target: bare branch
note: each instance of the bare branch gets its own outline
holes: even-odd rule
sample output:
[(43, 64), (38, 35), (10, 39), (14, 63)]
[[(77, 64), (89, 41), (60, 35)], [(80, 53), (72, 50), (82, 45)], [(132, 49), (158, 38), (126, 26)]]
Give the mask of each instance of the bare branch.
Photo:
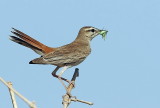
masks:
[(81, 100), (74, 98), (72, 98), (71, 101), (84, 103), (89, 105), (93, 105), (93, 103), (91, 102)]
[(79, 70), (80, 69), (76, 68), (74, 74), (72, 78), (71, 83), (69, 83), (69, 84), (66, 91), (67, 93), (63, 96), (63, 100), (62, 105), (63, 103), (63, 108), (67, 108), (71, 102), (71, 90), (74, 88), (75, 84), (76, 76), (77, 78), (79, 74)]
[(35, 103), (30, 101), (18, 92), (13, 88), (9, 86), (11, 85), (7, 84), (7, 82), (0, 77), (0, 81), (3, 83), (11, 90), (25, 102), (28, 104), (30, 108), (36, 108), (36, 107)]
[(11, 98), (13, 106), (13, 108), (18, 108), (15, 97), (14, 92), (10, 89), (11, 87), (12, 88), (12, 83), (11, 82), (7, 82), (7, 83), (10, 87), (10, 88), (8, 88), (10, 93)]
[(75, 81), (76, 79), (79, 75), (79, 70), (80, 69), (76, 68), (73, 76), (71, 80), (71, 81), (67, 87), (66, 93), (63, 97), (63, 103), (62, 101), (63, 107), (63, 108), (67, 108), (71, 102), (71, 101), (84, 103), (89, 105), (93, 105), (93, 103), (91, 102), (80, 100), (76, 98), (76, 97), (71, 95), (71, 92), (72, 90), (75, 86)]

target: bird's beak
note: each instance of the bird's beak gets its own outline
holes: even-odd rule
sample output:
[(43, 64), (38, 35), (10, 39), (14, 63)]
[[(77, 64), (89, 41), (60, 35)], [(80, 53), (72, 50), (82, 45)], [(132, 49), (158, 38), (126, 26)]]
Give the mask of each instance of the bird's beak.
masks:
[(105, 41), (106, 36), (108, 31), (106, 30), (101, 30), (100, 29), (99, 34), (103, 36), (102, 37)]

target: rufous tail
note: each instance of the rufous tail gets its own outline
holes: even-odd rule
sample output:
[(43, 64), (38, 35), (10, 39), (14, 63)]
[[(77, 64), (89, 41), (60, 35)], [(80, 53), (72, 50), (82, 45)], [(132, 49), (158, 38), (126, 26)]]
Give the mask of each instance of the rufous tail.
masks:
[(36, 52), (37, 54), (42, 55), (52, 52), (56, 49), (54, 48), (52, 48), (47, 46), (32, 38), (26, 34), (14, 28), (11, 28), (14, 30), (10, 32), (12, 32), (12, 33), (16, 35), (17, 36), (10, 36), (10, 40), (11, 40), (26, 47), (30, 48)]

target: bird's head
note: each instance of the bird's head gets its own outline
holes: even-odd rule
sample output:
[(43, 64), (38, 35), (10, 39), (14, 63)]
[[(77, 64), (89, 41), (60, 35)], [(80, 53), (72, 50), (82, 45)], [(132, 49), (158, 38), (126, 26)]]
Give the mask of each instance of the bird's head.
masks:
[(105, 38), (108, 31), (104, 30), (101, 30), (94, 27), (88, 26), (84, 26), (86, 27), (82, 27), (80, 30), (77, 38), (83, 38), (90, 41), (91, 40), (98, 35), (102, 35), (102, 38), (106, 39)]

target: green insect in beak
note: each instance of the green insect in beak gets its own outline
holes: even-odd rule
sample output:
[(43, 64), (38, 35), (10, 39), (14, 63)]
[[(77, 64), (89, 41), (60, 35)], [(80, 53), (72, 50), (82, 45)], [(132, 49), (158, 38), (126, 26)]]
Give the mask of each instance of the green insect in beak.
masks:
[(108, 31), (106, 30), (101, 30), (99, 34), (103, 36), (102, 37), (105, 41), (106, 36)]

